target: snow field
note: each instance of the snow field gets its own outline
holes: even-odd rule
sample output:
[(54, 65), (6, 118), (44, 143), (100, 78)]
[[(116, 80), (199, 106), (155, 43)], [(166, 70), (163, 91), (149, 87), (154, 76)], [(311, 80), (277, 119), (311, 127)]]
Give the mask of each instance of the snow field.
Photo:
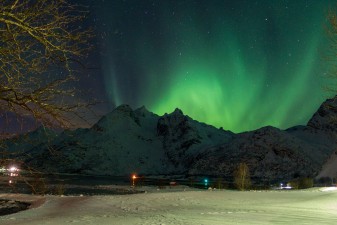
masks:
[[(48, 224), (52, 225), (67, 224), (109, 225), (113, 224), (124, 225), (205, 225), (260, 224), (328, 224), (337, 224), (337, 190), (323, 191), (319, 189), (313, 189), (306, 191), (276, 191), (244, 192), (224, 190), (209, 191), (190, 189), (184, 192), (184, 189), (171, 191), (165, 190), (148, 189), (145, 194), (124, 195), (72, 197), (46, 196), (44, 203), (35, 208), (13, 214), (0, 217), (0, 225), (31, 225)], [(36, 196), (37, 200), (41, 201), (41, 197)], [(28, 196), (31, 200), (35, 196)], [(6, 198), (3, 194), (0, 198)], [(10, 198), (16, 198), (12, 194)]]

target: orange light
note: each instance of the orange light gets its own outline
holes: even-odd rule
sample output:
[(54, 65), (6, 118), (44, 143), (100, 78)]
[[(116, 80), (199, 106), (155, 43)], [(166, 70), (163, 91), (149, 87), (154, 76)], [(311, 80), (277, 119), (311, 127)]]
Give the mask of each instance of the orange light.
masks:
[(134, 173), (131, 178), (132, 178), (132, 186), (135, 187), (135, 181), (137, 177)]

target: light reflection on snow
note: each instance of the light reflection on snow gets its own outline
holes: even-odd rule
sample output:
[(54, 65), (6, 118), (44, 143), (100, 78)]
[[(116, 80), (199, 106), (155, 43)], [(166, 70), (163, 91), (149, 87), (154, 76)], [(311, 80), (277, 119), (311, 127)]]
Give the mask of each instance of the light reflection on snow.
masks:
[(322, 188), (321, 191), (333, 191), (337, 190), (337, 187), (324, 187), (326, 188)]

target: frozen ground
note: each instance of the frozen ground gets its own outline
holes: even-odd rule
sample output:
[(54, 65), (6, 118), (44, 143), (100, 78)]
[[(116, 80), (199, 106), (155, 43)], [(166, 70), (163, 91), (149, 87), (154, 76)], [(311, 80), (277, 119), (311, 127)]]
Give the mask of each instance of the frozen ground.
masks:
[(32, 209), (13, 214), (0, 217), (0, 225), (47, 225), (73, 224), (126, 225), (170, 225), (195, 225), (258, 224), (297, 224), (337, 224), (337, 189), (312, 189), (304, 191), (281, 191), (243, 192), (224, 190), (218, 190), (212, 191), (191, 189), (184, 187), (176, 187), (172, 189), (158, 190), (154, 188), (146, 188), (146, 193), (130, 195), (60, 197), (54, 196), (39, 197), (37, 196), (1, 194), (0, 198), (9, 198), (29, 201), (34, 203)]

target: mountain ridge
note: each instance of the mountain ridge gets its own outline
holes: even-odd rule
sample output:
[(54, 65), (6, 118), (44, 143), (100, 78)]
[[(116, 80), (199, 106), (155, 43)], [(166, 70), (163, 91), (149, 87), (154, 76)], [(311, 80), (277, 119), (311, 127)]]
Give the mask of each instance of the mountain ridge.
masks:
[[(147, 110), (145, 106), (133, 110), (130, 106), (125, 104), (118, 107), (103, 117), (90, 128), (80, 129), (65, 132), (57, 135), (47, 142), (36, 136), (32, 138), (39, 144), (26, 146), (24, 152), (31, 154), (28, 158), (21, 154), (21, 158), (26, 164), (47, 172), (58, 172), (101, 175), (127, 175), (131, 173), (148, 174), (174, 174), (195, 175), (202, 174), (214, 176), (232, 176), (235, 167), (241, 162), (246, 162), (251, 171), (252, 176), (267, 182), (283, 179), (290, 179), (300, 176), (308, 176), (313, 177), (317, 175), (327, 160), (337, 150), (337, 129), (336, 122), (328, 120), (336, 115), (336, 97), (324, 102), (308, 122), (307, 125), (297, 126), (283, 130), (270, 126), (263, 127), (256, 130), (236, 134), (230, 131), (226, 131), (194, 120), (177, 108), (173, 112), (159, 116)], [(13, 145), (9, 145), (9, 149), (14, 150)], [(51, 154), (50, 149), (53, 149), (55, 154)]]

